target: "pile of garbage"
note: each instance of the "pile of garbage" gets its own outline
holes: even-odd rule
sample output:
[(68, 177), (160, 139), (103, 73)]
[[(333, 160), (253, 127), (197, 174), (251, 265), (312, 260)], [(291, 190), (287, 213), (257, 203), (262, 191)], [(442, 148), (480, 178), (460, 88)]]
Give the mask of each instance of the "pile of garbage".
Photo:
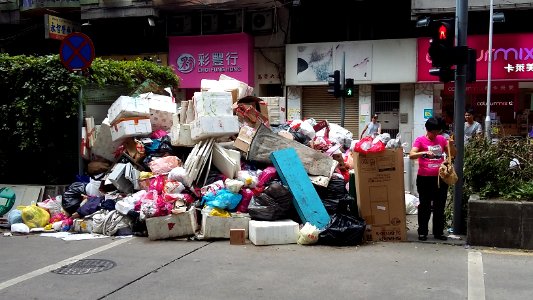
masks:
[(148, 92), (120, 96), (110, 107), (106, 119), (96, 126), (93, 118), (85, 118), (82, 153), (86, 163), (86, 174), (68, 186), (63, 194), (54, 196), (32, 205), (11, 210), (8, 217), (12, 231), (23, 233), (33, 228), (43, 228), (47, 231), (101, 234), (106, 236), (125, 235), (137, 235), (155, 239), (190, 237), (198, 239), (230, 239), (237, 244), (247, 237), (256, 245), (289, 243), (312, 244), (319, 242), (338, 245), (357, 245), (362, 243), (366, 224), (359, 216), (354, 195), (349, 193), (349, 184), (353, 167), (352, 150), (370, 151), (378, 141), (381, 147), (399, 147), (399, 140), (385, 140), (386, 136), (377, 137), (377, 141), (355, 141), (350, 131), (326, 120), (294, 120), (272, 125), (268, 113), (278, 108), (276, 104), (252, 95), (253, 89), (242, 82), (223, 75), (219, 80), (202, 80), (202, 90), (178, 106), (171, 93), (167, 95)]

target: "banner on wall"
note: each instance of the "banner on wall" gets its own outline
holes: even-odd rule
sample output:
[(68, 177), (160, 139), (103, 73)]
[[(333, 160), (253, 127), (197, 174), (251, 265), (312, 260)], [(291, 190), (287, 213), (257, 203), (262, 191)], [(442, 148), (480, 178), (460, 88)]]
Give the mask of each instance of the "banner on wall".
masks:
[(218, 80), (222, 73), (228, 76), (244, 82), (250, 86), (254, 86), (254, 77), (253, 38), (249, 35), (245, 33), (237, 33), (235, 34), (209, 35), (199, 36), (189, 36), (169, 37), (169, 65), (172, 66), (175, 72), (181, 79), (180, 84), (180, 88), (200, 88), (201, 84), (201, 79), (207, 79)]
[[(491, 80), (533, 80), (533, 34), (529, 33), (518, 33), (516, 34), (497, 34), (493, 35), (493, 47), (491, 76)], [(477, 55), (476, 76), (477, 80), (487, 80), (488, 76), (488, 35), (467, 36), (467, 47), (476, 49)], [(419, 38), (417, 41), (417, 82), (438, 82), (438, 77), (430, 75), (431, 61), (428, 54), (429, 42), (430, 38)]]

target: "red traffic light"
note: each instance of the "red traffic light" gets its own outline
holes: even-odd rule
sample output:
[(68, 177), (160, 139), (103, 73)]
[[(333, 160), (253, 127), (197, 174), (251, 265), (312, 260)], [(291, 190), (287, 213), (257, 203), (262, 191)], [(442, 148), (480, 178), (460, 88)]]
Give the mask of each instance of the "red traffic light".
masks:
[(444, 25), (441, 25), (438, 30), (439, 38), (441, 40), (446, 40), (447, 38), (447, 32), (448, 28)]

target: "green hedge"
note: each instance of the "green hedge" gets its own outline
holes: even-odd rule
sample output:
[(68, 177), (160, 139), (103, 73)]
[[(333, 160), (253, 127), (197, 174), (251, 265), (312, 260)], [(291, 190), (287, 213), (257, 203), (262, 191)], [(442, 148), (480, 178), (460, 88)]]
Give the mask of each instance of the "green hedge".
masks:
[(122, 85), (134, 88), (149, 79), (161, 86), (169, 86), (175, 89), (179, 86), (179, 78), (170, 67), (160, 66), (152, 62), (139, 60), (133, 61), (120, 61), (95, 59), (90, 67), (81, 74), (68, 71), (61, 63), (58, 55), (42, 56), (10, 56), (6, 54), (0, 54), (0, 136), (2, 143), (0, 150), (0, 182), (9, 183), (36, 183), (41, 184), (68, 183), (77, 172), (78, 97), (80, 86), (97, 84), (103, 88), (107, 85)]

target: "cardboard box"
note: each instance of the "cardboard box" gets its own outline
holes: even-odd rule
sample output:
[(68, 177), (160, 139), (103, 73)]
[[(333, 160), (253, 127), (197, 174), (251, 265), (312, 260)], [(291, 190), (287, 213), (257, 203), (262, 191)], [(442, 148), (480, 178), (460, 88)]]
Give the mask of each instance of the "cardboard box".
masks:
[(245, 236), (245, 230), (243, 229), (230, 229), (230, 244), (233, 245), (244, 245), (246, 237)]
[(179, 214), (173, 214), (161, 217), (146, 218), (146, 223), (148, 234), (148, 238), (151, 240), (155, 240), (179, 237), (186, 237), (194, 235), (197, 230), (196, 211), (192, 206), (187, 212)]
[(254, 136), (255, 134), (255, 130), (251, 127), (247, 126), (243, 126), (240, 130), (238, 136), (234, 142), (234, 147), (244, 152), (248, 152)]
[(403, 160), (403, 149), (387, 149), (382, 152), (369, 154), (353, 153), (356, 182), (357, 201), (360, 214), (367, 224), (367, 239), (374, 241), (402, 241), (406, 240), (406, 220)]
[(97, 126), (96, 135), (96, 139), (94, 144), (91, 150), (93, 155), (99, 156), (104, 158), (112, 162), (116, 161), (115, 160), (115, 152), (117, 148), (121, 143), (121, 141), (113, 141), (111, 133), (111, 126), (109, 122), (108, 117), (101, 122), (103, 123), (99, 126)]

